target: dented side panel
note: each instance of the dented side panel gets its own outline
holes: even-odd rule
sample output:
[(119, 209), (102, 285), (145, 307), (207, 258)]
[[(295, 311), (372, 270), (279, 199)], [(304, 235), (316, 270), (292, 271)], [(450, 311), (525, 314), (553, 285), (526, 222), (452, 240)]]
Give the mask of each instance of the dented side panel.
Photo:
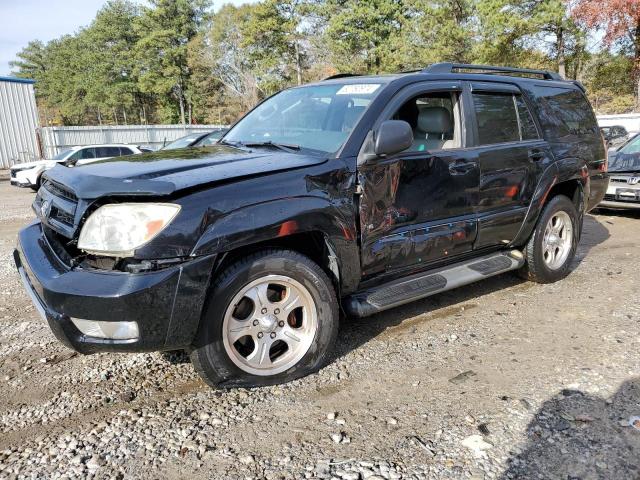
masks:
[[(467, 150), (452, 150), (431, 153), (423, 152), (405, 153), (384, 161), (370, 162), (359, 167), (359, 182), (363, 189), (359, 211), (362, 240), (362, 261), (363, 275), (368, 276), (419, 265), (424, 265), (470, 251), (477, 233), (477, 225), (473, 212), (478, 199), (479, 173), (475, 154)], [(467, 169), (455, 169), (455, 165), (466, 165)]]

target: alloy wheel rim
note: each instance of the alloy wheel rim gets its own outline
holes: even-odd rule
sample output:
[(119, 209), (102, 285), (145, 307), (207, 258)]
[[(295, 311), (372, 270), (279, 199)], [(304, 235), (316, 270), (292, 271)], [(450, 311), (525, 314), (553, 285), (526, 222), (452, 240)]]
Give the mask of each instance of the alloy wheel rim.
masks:
[(542, 246), (542, 253), (544, 262), (547, 267), (552, 270), (556, 270), (562, 267), (565, 263), (572, 249), (573, 237), (573, 227), (570, 216), (565, 211), (558, 211), (549, 220), (544, 232)]
[(244, 371), (253, 375), (266, 376), (274, 375), (287, 370), (297, 364), (307, 352), (314, 340), (318, 326), (316, 305), (309, 291), (299, 282), (287, 276), (277, 275), (269, 275), (248, 283), (233, 298), (225, 313), (223, 321), (223, 341), (226, 352), (235, 365)]

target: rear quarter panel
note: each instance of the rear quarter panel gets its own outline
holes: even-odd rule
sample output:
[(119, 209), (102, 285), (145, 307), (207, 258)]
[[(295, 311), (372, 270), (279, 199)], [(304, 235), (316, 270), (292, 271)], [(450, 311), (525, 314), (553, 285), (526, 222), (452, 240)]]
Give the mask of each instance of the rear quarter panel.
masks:
[(606, 170), (607, 154), (602, 136), (592, 109), (585, 95), (577, 86), (564, 82), (527, 82), (523, 87), (528, 95), (533, 99), (533, 104), (545, 137), (558, 164), (561, 176), (557, 181), (578, 178), (584, 183), (585, 209), (588, 211), (597, 206), (606, 192), (608, 181)]

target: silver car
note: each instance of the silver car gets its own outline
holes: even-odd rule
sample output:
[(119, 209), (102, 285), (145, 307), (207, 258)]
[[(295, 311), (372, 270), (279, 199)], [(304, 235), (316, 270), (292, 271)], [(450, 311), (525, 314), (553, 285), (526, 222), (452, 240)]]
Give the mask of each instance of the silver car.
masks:
[(609, 154), (609, 165), (608, 169), (610, 182), (604, 199), (600, 204), (601, 207), (612, 208), (640, 208), (640, 134), (636, 134), (624, 144), (616, 151)]

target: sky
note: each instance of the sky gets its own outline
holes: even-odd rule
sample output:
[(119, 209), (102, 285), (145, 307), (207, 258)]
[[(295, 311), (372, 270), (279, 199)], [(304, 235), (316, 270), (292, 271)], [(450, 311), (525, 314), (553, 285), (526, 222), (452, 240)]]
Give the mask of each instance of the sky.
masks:
[[(95, 16), (98, 10), (105, 4), (107, 0), (0, 0), (0, 76), (10, 75), (11, 69), (9, 62), (16, 59), (16, 54), (32, 40), (48, 41), (66, 34), (72, 34), (80, 28), (89, 24)], [(250, 2), (245, 0), (214, 0), (213, 5), (215, 10), (225, 3), (241, 4)]]

